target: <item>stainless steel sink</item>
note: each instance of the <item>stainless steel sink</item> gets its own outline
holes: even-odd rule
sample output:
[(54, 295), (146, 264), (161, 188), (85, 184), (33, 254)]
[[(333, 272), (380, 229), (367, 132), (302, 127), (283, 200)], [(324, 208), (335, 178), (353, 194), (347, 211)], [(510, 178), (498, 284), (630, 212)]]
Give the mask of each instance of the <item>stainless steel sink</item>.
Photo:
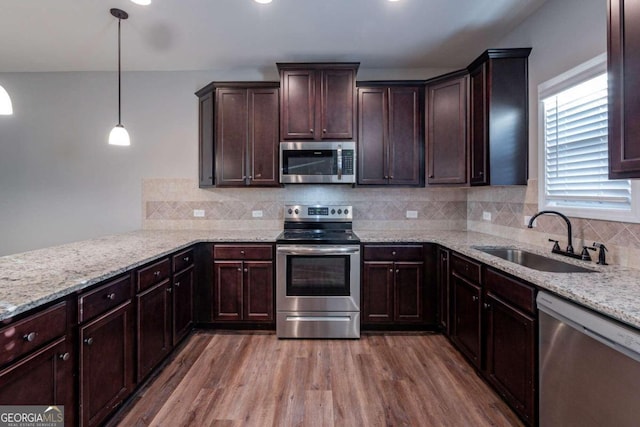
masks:
[(582, 272), (586, 273), (595, 272), (594, 270), (567, 263), (520, 249), (504, 247), (473, 247), (475, 249), (523, 266), (540, 271), (552, 272), (573, 273)]

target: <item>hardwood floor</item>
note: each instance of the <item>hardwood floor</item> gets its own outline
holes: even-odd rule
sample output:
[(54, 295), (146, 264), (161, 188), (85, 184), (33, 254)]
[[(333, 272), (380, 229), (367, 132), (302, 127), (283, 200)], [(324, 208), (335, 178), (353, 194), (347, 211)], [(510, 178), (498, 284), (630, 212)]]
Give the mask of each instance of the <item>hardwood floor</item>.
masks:
[(394, 333), (364, 334), (360, 340), (278, 340), (273, 333), (239, 333), (200, 331), (188, 338), (188, 342), (158, 376), (140, 392), (136, 402), (112, 424), (124, 426), (427, 426), (522, 426), (521, 422), (506, 405), (475, 373), (443, 336), (425, 333)]

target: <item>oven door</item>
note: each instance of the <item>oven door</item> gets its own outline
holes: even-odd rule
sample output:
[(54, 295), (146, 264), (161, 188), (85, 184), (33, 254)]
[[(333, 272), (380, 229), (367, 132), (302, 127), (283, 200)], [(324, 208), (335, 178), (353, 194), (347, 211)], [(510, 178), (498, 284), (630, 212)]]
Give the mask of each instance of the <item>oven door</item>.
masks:
[(360, 247), (356, 245), (278, 245), (276, 272), (277, 279), (276, 294), (276, 306), (278, 311), (328, 312), (332, 311), (345, 312), (359, 311), (360, 301)]

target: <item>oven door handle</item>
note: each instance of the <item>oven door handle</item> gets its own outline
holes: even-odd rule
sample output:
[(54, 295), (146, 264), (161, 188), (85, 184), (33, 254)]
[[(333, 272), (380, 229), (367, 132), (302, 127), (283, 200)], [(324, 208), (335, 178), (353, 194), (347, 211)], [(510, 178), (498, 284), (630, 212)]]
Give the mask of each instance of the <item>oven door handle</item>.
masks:
[(320, 247), (305, 247), (294, 246), (290, 247), (278, 247), (277, 250), (279, 253), (291, 255), (334, 255), (352, 254), (359, 253), (360, 249), (359, 247), (326, 247), (328, 248)]

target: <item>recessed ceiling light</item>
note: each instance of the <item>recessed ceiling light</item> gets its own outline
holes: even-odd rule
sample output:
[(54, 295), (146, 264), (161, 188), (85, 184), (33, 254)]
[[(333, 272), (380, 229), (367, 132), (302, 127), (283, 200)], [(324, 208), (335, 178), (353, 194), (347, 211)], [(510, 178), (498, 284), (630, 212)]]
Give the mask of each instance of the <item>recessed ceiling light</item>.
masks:
[(151, 0), (130, 0), (134, 3), (140, 5), (147, 5), (151, 4)]
[(387, 0), (390, 2), (397, 2), (401, 0), (399, 0)]
[(262, 4), (267, 4), (272, 2), (272, 0), (253, 0), (256, 2)]

